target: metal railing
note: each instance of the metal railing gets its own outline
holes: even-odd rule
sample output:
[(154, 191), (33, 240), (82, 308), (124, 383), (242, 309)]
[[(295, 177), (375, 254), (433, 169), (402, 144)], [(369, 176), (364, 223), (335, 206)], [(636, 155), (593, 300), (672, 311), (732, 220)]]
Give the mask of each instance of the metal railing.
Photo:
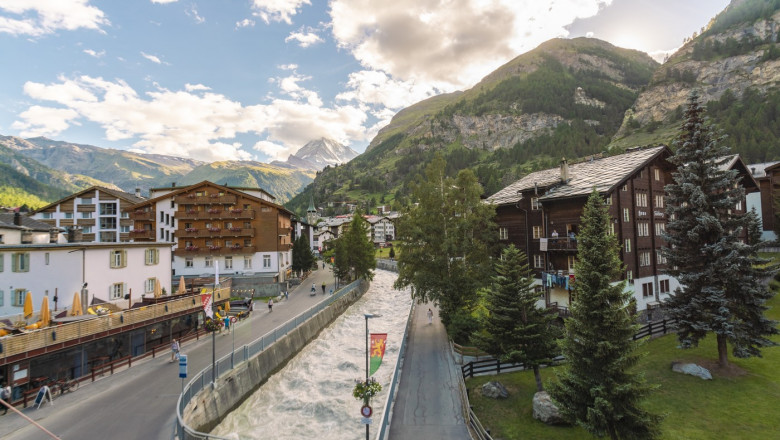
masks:
[[(277, 327), (270, 332), (250, 343), (240, 347), (216, 361), (216, 379), (217, 379), (264, 350), (279, 339), (302, 324), (337, 300), (360, 287), (361, 281), (359, 280), (348, 285), (331, 295), (326, 299)], [(212, 382), (212, 366), (209, 365), (194, 376), (184, 388), (177, 402), (175, 430), (174, 434), (179, 440), (192, 439), (206, 439), (227, 440), (223, 437), (197, 431), (184, 424), (183, 413), (187, 406), (196, 395)]]
[(376, 436), (376, 440), (384, 440), (389, 433), (387, 429), (392, 405), (394, 405), (398, 383), (400, 382), (401, 370), (406, 349), (406, 345), (410, 329), (416, 302), (413, 302), (408, 316), (399, 353), (391, 380), (390, 387), (384, 407), (384, 413), (382, 419), (381, 424)]

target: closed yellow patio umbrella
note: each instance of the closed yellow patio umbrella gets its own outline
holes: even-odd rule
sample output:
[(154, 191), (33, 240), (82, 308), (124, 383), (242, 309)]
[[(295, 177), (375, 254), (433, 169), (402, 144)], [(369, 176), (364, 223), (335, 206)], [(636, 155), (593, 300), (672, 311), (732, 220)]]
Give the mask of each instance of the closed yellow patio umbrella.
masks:
[(161, 285), (159, 279), (156, 279), (155, 282), (154, 293), (154, 297), (157, 298), (161, 296), (162, 296), (162, 290)]
[(78, 316), (82, 315), (82, 308), (80, 299), (80, 295), (77, 291), (74, 295), (74, 296), (70, 311), (69, 316)]
[(50, 310), (49, 309), (48, 296), (44, 296), (42, 302), (40, 316), (40, 327), (42, 328), (48, 326), (50, 322), (51, 318)]
[(31, 317), (33, 313), (32, 294), (30, 291), (27, 291), (23, 305), (23, 318), (27, 318)]
[(225, 312), (229, 312), (230, 310), (230, 302), (229, 300), (224, 303), (224, 308)]
[(185, 282), (183, 274), (180, 278), (180, 282), (177, 290), (177, 294), (185, 294), (186, 292), (186, 287)]

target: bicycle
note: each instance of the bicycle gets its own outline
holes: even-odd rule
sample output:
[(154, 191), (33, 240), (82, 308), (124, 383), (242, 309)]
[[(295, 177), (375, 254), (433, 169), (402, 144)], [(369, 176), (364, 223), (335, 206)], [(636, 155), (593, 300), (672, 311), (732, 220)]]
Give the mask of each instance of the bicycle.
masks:
[(67, 392), (74, 391), (79, 388), (79, 384), (78, 380), (72, 379), (57, 379), (50, 387), (52, 394), (59, 394), (61, 395)]

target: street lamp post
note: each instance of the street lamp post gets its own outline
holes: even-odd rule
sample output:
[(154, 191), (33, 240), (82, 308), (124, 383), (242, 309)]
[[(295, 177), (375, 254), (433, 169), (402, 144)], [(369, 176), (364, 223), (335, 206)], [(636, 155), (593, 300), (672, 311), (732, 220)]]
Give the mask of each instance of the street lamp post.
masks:
[[(365, 336), (366, 350), (365, 354), (366, 370), (366, 378), (365, 382), (367, 388), (368, 387), (369, 381), (369, 338), (368, 323), (368, 319), (373, 318), (381, 317), (383, 315), (375, 314), (364, 314), (365, 320), (365, 327), (366, 331)], [(366, 440), (370, 440), (370, 425), (366, 422)]]

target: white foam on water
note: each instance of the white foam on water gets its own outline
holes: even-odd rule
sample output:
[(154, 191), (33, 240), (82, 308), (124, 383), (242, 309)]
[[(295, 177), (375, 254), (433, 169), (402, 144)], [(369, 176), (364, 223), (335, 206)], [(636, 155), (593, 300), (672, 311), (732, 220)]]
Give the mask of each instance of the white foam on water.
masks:
[(388, 391), (412, 301), (408, 290), (397, 291), (392, 286), (397, 274), (377, 269), (369, 290), (287, 364), (230, 414), (213, 430), (211, 434), (237, 439), (292, 439), (313, 438), (319, 440), (365, 439), (365, 425), (361, 424), (360, 408), (363, 402), (351, 397), (356, 379), (365, 380), (366, 321), (364, 317), (366, 313), (383, 315), (368, 320), (369, 333), (388, 333), (383, 363), (373, 377), (382, 384), (383, 389), (371, 402), (373, 410), (371, 433), (373, 438), (381, 422)]

